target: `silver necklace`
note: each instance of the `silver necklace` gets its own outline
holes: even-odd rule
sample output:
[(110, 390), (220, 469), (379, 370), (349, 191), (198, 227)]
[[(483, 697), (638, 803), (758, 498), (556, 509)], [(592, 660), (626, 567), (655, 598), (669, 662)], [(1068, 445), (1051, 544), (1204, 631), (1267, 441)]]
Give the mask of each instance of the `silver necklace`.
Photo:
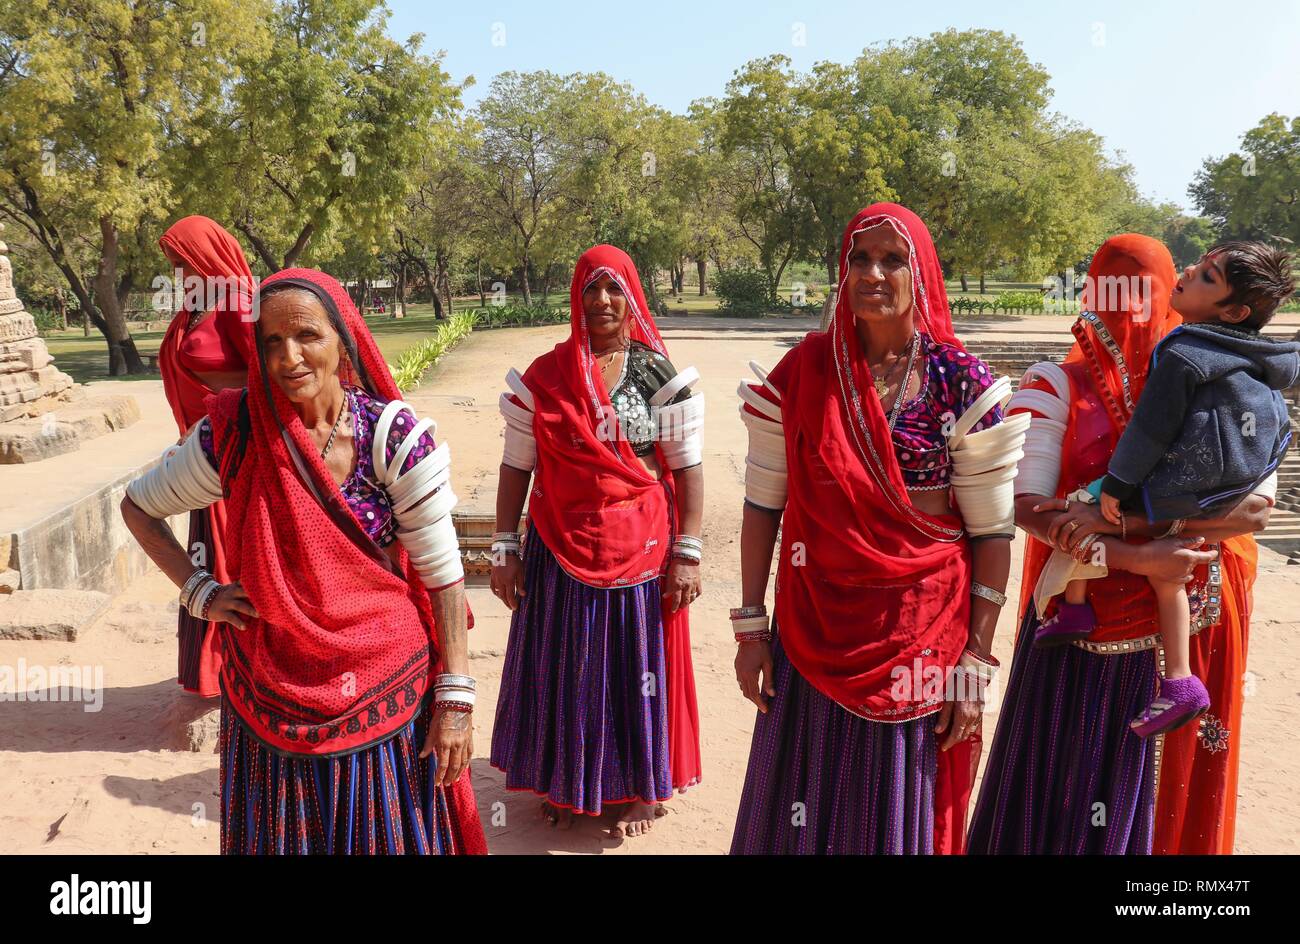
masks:
[(916, 355), (919, 349), (919, 332), (914, 332), (910, 343), (906, 369), (899, 387), (895, 403), (888, 418), (888, 426), (891, 433), (892, 433), (900, 413), (915, 362)]
[(350, 412), (350, 397), (345, 389), (344, 402), (340, 406), (336, 419), (326, 443), (321, 453), (322, 460), (328, 455), (344, 415)]

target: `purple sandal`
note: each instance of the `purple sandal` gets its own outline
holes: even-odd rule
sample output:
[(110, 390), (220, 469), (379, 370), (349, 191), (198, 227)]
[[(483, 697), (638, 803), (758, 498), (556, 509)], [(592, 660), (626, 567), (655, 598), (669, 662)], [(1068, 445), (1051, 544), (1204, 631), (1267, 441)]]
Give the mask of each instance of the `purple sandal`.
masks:
[(1178, 679), (1163, 679), (1157, 696), (1138, 718), (1129, 723), (1131, 730), (1138, 736), (1144, 738), (1174, 730), (1194, 720), (1207, 711), (1210, 704), (1208, 692), (1199, 678), (1194, 675)]
[(1089, 603), (1073, 604), (1059, 599), (1055, 615), (1042, 623), (1036, 631), (1033, 646), (1037, 648), (1047, 648), (1065, 645), (1077, 640), (1086, 639), (1092, 632), (1096, 624), (1095, 612)]

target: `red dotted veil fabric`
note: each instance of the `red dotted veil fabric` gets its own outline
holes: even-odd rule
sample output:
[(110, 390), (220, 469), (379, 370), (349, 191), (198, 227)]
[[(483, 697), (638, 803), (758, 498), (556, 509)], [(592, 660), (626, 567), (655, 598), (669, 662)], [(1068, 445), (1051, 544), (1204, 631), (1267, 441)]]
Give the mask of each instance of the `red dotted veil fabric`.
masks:
[[(390, 736), (415, 716), (428, 689), (434, 643), (431, 601), (403, 550), (397, 567), (361, 531), (291, 403), (274, 381), (266, 382), (259, 357), (249, 365), (248, 400), (252, 434), (227, 497), (229, 568), (233, 578), (241, 580), (259, 615), (243, 632), (223, 623), (225, 654), (222, 684), (234, 708), (256, 735), (273, 748), (296, 754), (330, 755), (355, 751)], [(285, 280), (313, 288), (336, 308), (352, 335), (373, 394), (387, 401), (401, 396), (363, 320), (337, 280), (314, 270), (288, 269), (263, 281), (262, 291)], [(238, 411), (239, 391), (229, 390), (209, 400), (218, 456), (222, 455)], [(314, 484), (319, 500), (304, 480), (304, 473)]]

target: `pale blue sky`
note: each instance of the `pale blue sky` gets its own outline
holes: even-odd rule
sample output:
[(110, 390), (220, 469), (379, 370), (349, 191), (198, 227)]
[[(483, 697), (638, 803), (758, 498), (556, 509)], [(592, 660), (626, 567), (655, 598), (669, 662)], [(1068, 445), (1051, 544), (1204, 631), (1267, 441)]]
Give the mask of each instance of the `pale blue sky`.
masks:
[[(498, 72), (509, 70), (602, 71), (633, 85), (653, 103), (680, 113), (693, 99), (720, 94), (735, 70), (748, 59), (778, 52), (787, 53), (801, 70), (822, 59), (849, 63), (866, 45), (954, 28), (995, 28), (1018, 36), (1030, 58), (1044, 66), (1052, 78), (1053, 108), (1103, 135), (1110, 150), (1120, 152), (1135, 166), (1137, 183), (1148, 197), (1191, 207), (1185, 190), (1204, 158), (1237, 149), (1242, 134), (1273, 110), (1293, 118), (1300, 113), (1300, 4), (1293, 0), (1235, 0), (1231, 3), (1097, 0), (1087, 5), (1046, 0), (1002, 3), (904, 2), (891, 7), (869, 1), (752, 3), (658, 0), (633, 5), (542, 2), (391, 0), (390, 34), (401, 39), (422, 31), (426, 50), (446, 50), (445, 66), (455, 79), (476, 78), (465, 99), (474, 104)], [(494, 25), (504, 24), (504, 45), (493, 45)], [(806, 45), (795, 45), (796, 24), (802, 24)]]

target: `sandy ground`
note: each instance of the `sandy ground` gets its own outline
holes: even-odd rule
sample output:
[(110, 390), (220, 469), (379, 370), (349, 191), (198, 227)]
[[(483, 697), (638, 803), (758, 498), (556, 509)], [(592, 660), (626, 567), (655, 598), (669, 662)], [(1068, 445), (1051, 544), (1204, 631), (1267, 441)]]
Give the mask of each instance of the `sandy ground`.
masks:
[[(100, 667), (104, 686), (100, 710), (87, 712), (79, 702), (0, 702), (0, 852), (105, 853), (216, 853), (218, 846), (218, 780), (216, 755), (172, 749), (179, 718), (204, 710), (175, 685), (175, 589), (157, 572), (134, 583), (80, 642), (0, 642), (0, 666), (31, 665)], [(481, 680), (473, 779), (491, 851), (504, 853), (725, 853), (740, 794), (755, 712), (736, 690), (727, 608), (739, 602), (738, 532), (743, 491), (744, 430), (735, 412), (735, 386), (751, 358), (770, 368), (801, 335), (796, 324), (718, 327), (718, 323), (665, 321), (665, 336), (677, 364), (698, 366), (709, 406), (706, 434), (705, 594), (692, 608), (693, 650), (703, 732), (704, 782), (668, 804), (673, 812), (644, 837), (613, 843), (595, 820), (583, 818), (569, 832), (552, 829), (540, 820), (535, 797), (505, 791), (501, 774), (487, 766), (487, 752), (508, 629), (508, 612), (484, 587), (469, 590), (478, 625), (471, 634), (472, 672)], [(1300, 843), (1300, 812), (1292, 801), (1300, 767), (1293, 731), (1300, 718), (1300, 652), (1292, 642), (1300, 618), (1299, 569), (1262, 549), (1249, 661), (1254, 681), (1243, 730), (1230, 735), (1245, 738), (1236, 851), (1244, 853), (1294, 853)], [(509, 365), (520, 369), (562, 337), (565, 329), (551, 327), (475, 333), (410, 399), (440, 423), (440, 437), (452, 443), (456, 486), (465, 506), (490, 510), (502, 434), (495, 403)], [(1009, 607), (999, 627), (996, 655), (1009, 662), (1013, 618)], [(1018, 539), (1010, 595), (1015, 598), (1020, 563)], [(992, 708), (986, 717), (986, 740), (998, 716)]]

